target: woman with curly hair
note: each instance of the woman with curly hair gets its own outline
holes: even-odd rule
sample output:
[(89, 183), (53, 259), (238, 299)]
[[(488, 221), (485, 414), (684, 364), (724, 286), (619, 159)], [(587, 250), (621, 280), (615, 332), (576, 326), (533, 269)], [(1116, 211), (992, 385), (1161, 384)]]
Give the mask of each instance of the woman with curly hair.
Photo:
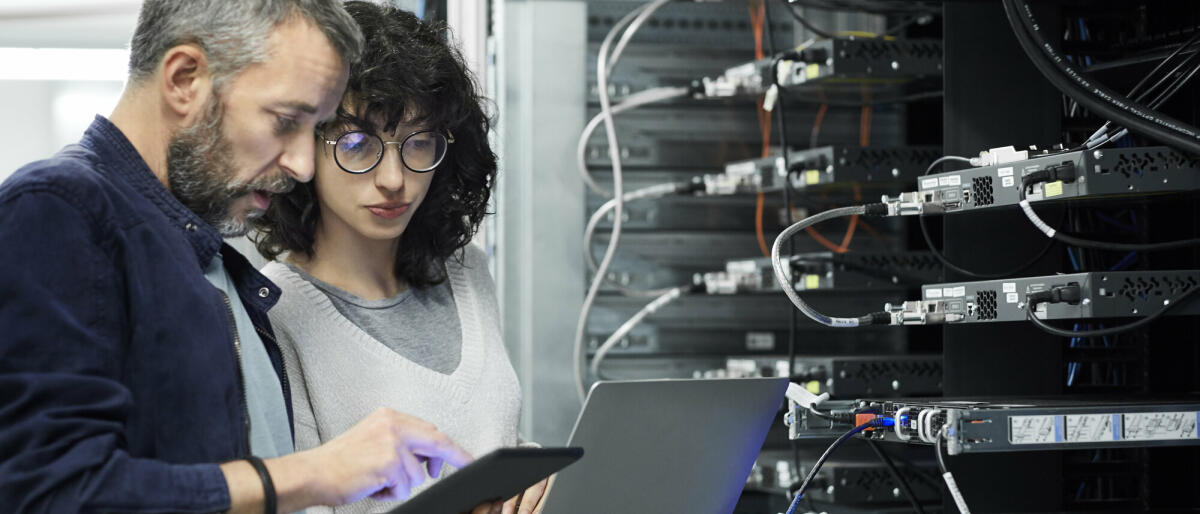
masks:
[[(494, 286), (481, 250), (469, 244), (485, 214), (496, 173), (496, 158), (487, 141), (488, 121), (474, 83), (459, 52), (448, 45), (445, 27), (423, 22), (408, 12), (367, 2), (348, 2), (345, 7), (360, 24), (366, 41), (363, 59), (353, 67), (337, 118), (317, 130), (315, 179), (273, 200), (265, 215), (256, 221), (256, 247), (271, 261), (262, 271), (283, 289), (282, 300), (269, 312), (283, 351), (294, 404), (296, 450), (312, 448), (340, 434), (376, 408), (386, 407), (427, 420), (476, 457), (499, 447), (516, 445), (521, 399), (519, 385), (503, 344)], [(502, 505), (505, 512), (538, 510), (545, 481)], [(385, 507), (370, 499), (334, 510), (338, 512), (378, 512)], [(499, 512), (500, 504), (485, 507)]]

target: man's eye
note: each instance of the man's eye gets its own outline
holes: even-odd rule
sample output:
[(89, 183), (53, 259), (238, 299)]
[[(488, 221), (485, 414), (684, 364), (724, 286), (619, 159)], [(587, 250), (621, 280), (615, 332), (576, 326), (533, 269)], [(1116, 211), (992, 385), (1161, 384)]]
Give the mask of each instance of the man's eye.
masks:
[(296, 119), (280, 115), (276, 115), (276, 132), (282, 134), (292, 132), (298, 128), (298, 122)]

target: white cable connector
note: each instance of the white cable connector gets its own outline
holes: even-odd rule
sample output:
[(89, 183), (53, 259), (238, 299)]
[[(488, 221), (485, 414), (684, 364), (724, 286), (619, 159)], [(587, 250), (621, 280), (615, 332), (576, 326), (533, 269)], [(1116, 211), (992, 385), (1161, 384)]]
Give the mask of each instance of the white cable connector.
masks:
[(807, 409), (812, 409), (829, 399), (829, 392), (816, 395), (807, 390), (804, 386), (790, 381), (786, 390), (785, 395), (789, 400), (797, 404), (802, 408)]
[(887, 204), (887, 216), (899, 216), (920, 215), (924, 210), (925, 205), (919, 192), (904, 192), (893, 198), (885, 195), (881, 197), (881, 203)]

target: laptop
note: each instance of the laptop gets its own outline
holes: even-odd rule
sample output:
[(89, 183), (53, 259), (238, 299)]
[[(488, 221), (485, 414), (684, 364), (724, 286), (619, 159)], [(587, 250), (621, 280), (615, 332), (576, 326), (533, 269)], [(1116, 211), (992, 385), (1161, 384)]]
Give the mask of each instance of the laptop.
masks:
[(545, 500), (544, 514), (615, 514), (666, 513), (729, 514), (733, 511), (770, 426), (783, 404), (787, 378), (749, 378), (737, 379), (656, 380), (599, 382), (592, 387), (570, 438), (569, 446), (584, 448), (586, 457), (558, 473)]

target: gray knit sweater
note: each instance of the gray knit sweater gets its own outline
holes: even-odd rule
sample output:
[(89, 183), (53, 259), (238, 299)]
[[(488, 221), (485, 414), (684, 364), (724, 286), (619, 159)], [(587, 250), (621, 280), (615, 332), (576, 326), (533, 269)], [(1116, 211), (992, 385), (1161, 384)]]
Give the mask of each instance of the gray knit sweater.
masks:
[[(442, 374), (411, 362), (369, 336), (339, 313), (325, 294), (282, 263), (269, 263), (261, 270), (283, 290), (281, 301), (268, 313), (283, 352), (292, 392), (297, 452), (313, 448), (337, 436), (379, 407), (386, 407), (427, 420), (476, 457), (499, 447), (516, 446), (521, 397), (518, 381), (502, 341), (495, 289), (481, 250), (468, 244), (462, 265), (452, 258), (445, 262), (462, 329), (461, 362), (451, 375)], [(386, 511), (391, 505), (368, 499), (331, 510), (337, 513), (364, 513)], [(317, 507), (308, 513), (331, 512)]]

